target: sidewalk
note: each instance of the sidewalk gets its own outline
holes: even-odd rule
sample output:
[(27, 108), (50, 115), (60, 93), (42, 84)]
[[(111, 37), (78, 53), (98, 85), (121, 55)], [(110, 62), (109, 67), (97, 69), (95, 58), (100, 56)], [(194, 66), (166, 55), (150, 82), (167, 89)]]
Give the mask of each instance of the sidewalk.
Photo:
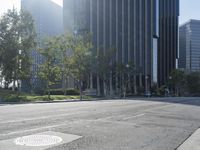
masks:
[(196, 130), (183, 144), (176, 150), (200, 150), (200, 129)]

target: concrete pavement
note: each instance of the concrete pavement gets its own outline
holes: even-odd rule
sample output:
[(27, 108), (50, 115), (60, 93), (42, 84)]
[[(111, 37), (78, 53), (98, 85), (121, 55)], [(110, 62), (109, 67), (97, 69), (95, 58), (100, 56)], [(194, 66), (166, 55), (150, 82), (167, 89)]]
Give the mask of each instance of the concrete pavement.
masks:
[[(11, 105), (4, 105), (0, 106), (0, 150), (6, 150), (5, 141), (9, 141), (11, 142), (6, 142), (7, 146), (13, 145), (14, 139), (25, 136), (44, 133), (49, 131), (67, 135), (72, 135), (82, 137), (78, 139), (70, 142), (63, 142), (59, 144), (50, 146), (42, 149), (55, 150), (172, 150), (176, 149), (195, 131), (200, 127), (200, 102), (200, 98), (157, 98), (155, 99), (114, 100), (98, 101), (73, 102), (67, 103), (33, 104)], [(22, 145), (21, 150), (28, 148)], [(4, 143), (4, 148), (1, 147), (1, 143)]]
[(193, 133), (179, 148), (176, 150), (200, 150), (200, 129), (199, 129)]

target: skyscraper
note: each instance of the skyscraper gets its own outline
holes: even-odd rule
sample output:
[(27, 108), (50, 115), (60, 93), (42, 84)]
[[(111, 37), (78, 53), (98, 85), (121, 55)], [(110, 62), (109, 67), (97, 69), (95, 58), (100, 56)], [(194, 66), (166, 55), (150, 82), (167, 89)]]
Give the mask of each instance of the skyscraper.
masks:
[(134, 83), (136, 87), (145, 87), (145, 91), (149, 90), (152, 85), (157, 84), (160, 86), (165, 84), (169, 77), (171, 71), (176, 68), (176, 63), (178, 48), (178, 27), (179, 5), (179, 0), (64, 0), (64, 27), (66, 31), (72, 32), (76, 30), (87, 30), (92, 34), (93, 38), (94, 49), (98, 49), (100, 48), (105, 51), (110, 47), (115, 47), (117, 50), (114, 61), (126, 64), (131, 61), (134, 63), (138, 71), (137, 75), (133, 76)]
[(180, 26), (180, 51), (179, 68), (185, 69), (189, 71), (200, 71), (200, 20), (190, 20), (184, 24)]
[[(53, 36), (58, 35), (63, 33), (63, 8), (50, 0), (21, 0), (21, 8), (29, 12), (32, 16), (35, 22), (35, 26), (37, 35), (37, 48), (41, 48), (43, 44), (44, 38), (48, 36)], [(43, 85), (38, 75), (39, 66), (43, 61), (43, 59), (41, 55), (35, 50), (33, 50), (31, 55), (33, 60), (32, 67), (31, 66), (32, 74), (31, 81), (33, 88), (38, 88), (38, 89), (42, 88)], [(22, 90), (28, 90), (27, 84), (23, 81), (22, 84)]]

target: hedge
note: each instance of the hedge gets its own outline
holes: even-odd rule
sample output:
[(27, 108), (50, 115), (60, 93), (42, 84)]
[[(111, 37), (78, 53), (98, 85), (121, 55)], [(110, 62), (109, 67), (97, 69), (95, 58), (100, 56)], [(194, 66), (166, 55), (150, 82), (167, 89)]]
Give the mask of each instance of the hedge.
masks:
[[(51, 89), (50, 92), (51, 95), (64, 95), (64, 93), (63, 89)], [(67, 93), (65, 94), (70, 95), (79, 95), (79, 91), (75, 89), (67, 89)], [(46, 94), (48, 94), (47, 90), (45, 93)]]

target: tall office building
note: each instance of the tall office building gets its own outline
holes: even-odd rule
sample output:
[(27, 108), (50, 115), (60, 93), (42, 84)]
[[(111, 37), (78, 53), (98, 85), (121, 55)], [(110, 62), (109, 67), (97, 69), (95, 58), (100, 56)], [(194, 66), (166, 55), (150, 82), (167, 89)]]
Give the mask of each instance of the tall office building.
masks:
[[(110, 47), (115, 47), (117, 50), (114, 61), (126, 64), (130, 61), (134, 63), (138, 71), (137, 75), (133, 77), (133, 83), (139, 87), (145, 87), (146, 91), (155, 83), (160, 86), (166, 83), (172, 70), (176, 68), (176, 63), (178, 47), (178, 27), (179, 5), (179, 0), (64, 0), (64, 29), (69, 32), (81, 30), (87, 30), (92, 34), (93, 38), (94, 49), (100, 49), (105, 51)], [(115, 82), (112, 84), (116, 84), (116, 80)]]
[[(35, 26), (37, 35), (37, 47), (40, 48), (42, 47), (43, 43), (45, 37), (50, 36), (59, 35), (63, 33), (63, 8), (50, 0), (21, 0), (21, 8), (29, 12), (32, 16), (35, 22)], [(38, 75), (39, 66), (43, 61), (43, 59), (41, 55), (35, 50), (33, 50), (31, 55), (33, 60), (32, 67), (31, 66), (32, 74), (31, 81), (33, 88), (38, 88), (38, 89), (42, 88), (43, 85)], [(26, 81), (22, 81), (22, 90), (29, 90), (27, 86), (29, 84), (23, 83)]]
[(200, 20), (189, 20), (189, 21), (182, 25), (181, 25), (179, 30), (180, 32), (180, 53), (179, 64), (179, 68), (181, 68), (185, 69), (189, 71), (200, 71)]

